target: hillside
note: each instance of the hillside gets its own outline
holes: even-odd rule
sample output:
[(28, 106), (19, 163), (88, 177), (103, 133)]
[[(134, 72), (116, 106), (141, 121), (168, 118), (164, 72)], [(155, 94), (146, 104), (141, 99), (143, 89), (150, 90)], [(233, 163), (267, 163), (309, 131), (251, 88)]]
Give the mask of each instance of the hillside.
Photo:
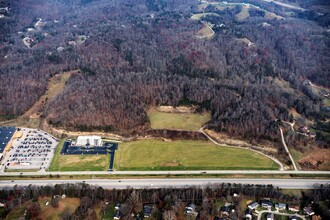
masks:
[[(258, 0), (219, 2), (188, 0), (183, 1), (169, 0), (120, 0), (110, 1), (74, 0), (70, 1), (56, 0), (1, 1), (0, 7), (10, 7), (1, 11), (0, 29), (0, 117), (3, 121), (20, 117), (39, 101), (42, 112), (38, 112), (38, 116), (52, 126), (65, 129), (84, 131), (99, 130), (126, 135), (141, 133), (151, 128), (147, 113), (150, 108), (161, 105), (177, 106), (182, 105), (198, 106), (197, 111), (212, 113), (208, 128), (235, 137), (252, 141), (264, 139), (275, 142), (281, 148), (279, 131), (277, 119), (291, 122), (296, 117), (291, 113), (298, 113), (301, 127), (307, 124), (317, 136), (308, 138), (288, 134), (291, 146), (309, 146), (308, 150), (328, 147), (330, 143), (329, 118), (330, 57), (329, 52), (329, 8), (321, 2), (308, 1), (299, 5), (307, 10), (300, 10)], [(49, 100), (43, 100), (50, 79), (57, 74), (78, 69), (65, 82), (65, 86)], [(212, 37), (202, 31), (206, 26)], [(300, 1), (295, 1), (298, 8)]]

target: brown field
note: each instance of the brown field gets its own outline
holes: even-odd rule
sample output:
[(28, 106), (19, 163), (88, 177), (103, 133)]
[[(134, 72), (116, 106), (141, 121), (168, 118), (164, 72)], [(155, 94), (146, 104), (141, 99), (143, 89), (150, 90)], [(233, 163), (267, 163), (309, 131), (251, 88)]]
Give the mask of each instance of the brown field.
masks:
[(196, 34), (197, 37), (200, 38), (209, 38), (213, 36), (214, 34), (214, 32), (208, 25), (204, 24), (203, 25), (202, 29), (199, 30)]
[(311, 166), (308, 168), (312, 169), (323, 170), (330, 170), (330, 149), (320, 149), (316, 151), (314, 150), (311, 152), (307, 152), (302, 155), (300, 155), (301, 159), (297, 162), (304, 168), (304, 166)]

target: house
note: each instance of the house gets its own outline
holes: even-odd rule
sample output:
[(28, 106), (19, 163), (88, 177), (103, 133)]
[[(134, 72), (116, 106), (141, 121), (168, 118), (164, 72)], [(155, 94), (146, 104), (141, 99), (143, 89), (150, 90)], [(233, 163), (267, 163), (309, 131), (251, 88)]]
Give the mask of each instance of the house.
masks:
[(290, 204), (289, 209), (289, 211), (296, 212), (296, 213), (299, 212), (299, 208), (300, 210), (299, 206), (291, 206)]
[(153, 205), (149, 204), (145, 205), (144, 205), (143, 209), (144, 217), (146, 218), (151, 217), (151, 214), (153, 209)]
[(266, 217), (267, 220), (274, 220), (274, 214), (272, 213), (268, 213)]
[(229, 216), (229, 215), (231, 212), (231, 210), (229, 206), (222, 206), (220, 209), (221, 215), (223, 216), (226, 215), (224, 216)]
[(252, 210), (251, 209), (247, 209), (245, 212), (245, 214), (244, 219), (248, 220), (252, 220)]
[(121, 204), (117, 203), (115, 207), (114, 206), (115, 210), (120, 210), (121, 208)]
[(297, 220), (299, 219), (295, 216), (291, 216), (290, 215), (289, 220)]
[(282, 203), (277, 203), (275, 204), (275, 208), (277, 211), (281, 211), (286, 210), (286, 204)]
[(191, 215), (195, 213), (196, 205), (194, 204), (188, 204), (190, 205), (186, 206), (185, 211), (186, 214)]
[(264, 208), (271, 209), (273, 205), (271, 201), (269, 200), (262, 200), (261, 202), (261, 206)]
[(248, 206), (249, 209), (253, 210), (259, 207), (259, 204), (258, 203), (254, 201), (255, 202), (251, 202)]
[(61, 198), (64, 199), (66, 198), (66, 194), (62, 194)]
[(305, 206), (303, 210), (305, 214), (311, 216), (315, 214), (311, 206), (307, 206), (306, 208)]
[(229, 214), (235, 211), (234, 208), (236, 207), (231, 203), (225, 203), (225, 205), (220, 208), (220, 211), (223, 217), (223, 215), (229, 216)]
[(121, 215), (120, 210), (116, 210), (114, 214), (114, 215), (113, 219), (118, 220), (120, 219)]

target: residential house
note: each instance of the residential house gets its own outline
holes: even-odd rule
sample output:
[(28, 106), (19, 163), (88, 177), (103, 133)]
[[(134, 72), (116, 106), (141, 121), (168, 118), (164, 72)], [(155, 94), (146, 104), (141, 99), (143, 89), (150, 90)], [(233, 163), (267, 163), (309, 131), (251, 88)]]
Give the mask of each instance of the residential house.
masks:
[(276, 203), (275, 205), (275, 209), (278, 211), (282, 211), (286, 210), (286, 204), (282, 203)]
[(196, 213), (196, 205), (194, 204), (188, 204), (190, 205), (186, 206), (185, 211), (186, 214), (191, 215)]
[(267, 220), (274, 220), (274, 214), (272, 213), (268, 213), (266, 217)]
[(146, 218), (151, 217), (151, 214), (153, 209), (153, 205), (149, 204), (145, 205), (144, 205), (143, 209), (144, 217)]
[(299, 212), (299, 208), (300, 210), (299, 206), (290, 205), (289, 207), (289, 211), (296, 212), (296, 213)]
[(269, 200), (262, 200), (261, 202), (261, 206), (264, 208), (271, 209), (273, 205), (271, 201)]
[(115, 210), (120, 210), (121, 208), (121, 204), (117, 203), (115, 207), (114, 206)]
[(303, 210), (305, 214), (311, 216), (315, 214), (311, 206), (307, 206), (306, 208), (305, 206)]
[(114, 214), (114, 215), (113, 219), (118, 220), (120, 219), (121, 215), (120, 210), (116, 210)]
[(289, 220), (297, 220), (299, 219), (295, 216), (291, 216), (290, 215)]
[(250, 202), (252, 203), (248, 204), (248, 208), (252, 210), (253, 210), (259, 207), (259, 204), (258, 203), (254, 201), (255, 202)]
[(231, 213), (235, 211), (234, 208), (235, 210), (235, 206), (231, 203), (225, 203), (225, 205), (220, 208), (220, 210), (222, 217), (225, 216), (229, 216), (230, 214)]
[(245, 214), (244, 219), (247, 220), (252, 220), (252, 210), (251, 209), (247, 209), (245, 212)]

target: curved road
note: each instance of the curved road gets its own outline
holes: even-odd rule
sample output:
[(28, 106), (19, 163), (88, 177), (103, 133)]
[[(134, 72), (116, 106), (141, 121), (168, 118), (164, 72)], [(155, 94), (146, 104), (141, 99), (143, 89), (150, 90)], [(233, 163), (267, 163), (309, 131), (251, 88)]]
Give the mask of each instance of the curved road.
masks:
[(253, 151), (269, 158), (279, 165), (280, 167), (279, 171), (280, 170), (283, 171), (284, 169), (284, 167), (282, 163), (277, 159), (262, 152), (249, 148), (237, 146), (232, 146), (221, 144), (216, 141), (205, 132), (204, 131), (205, 126), (201, 128), (200, 127), (199, 132), (200, 132), (206, 136), (210, 141), (217, 145), (225, 147), (238, 148), (243, 149), (247, 149)]
[(302, 219), (302, 220), (306, 220), (305, 216), (297, 214), (291, 214), (281, 213), (274, 211), (262, 210), (264, 211), (260, 211), (258, 214), (258, 216), (257, 220), (261, 220), (262, 214), (267, 213), (272, 213), (276, 215), (289, 216), (296, 216)]
[(173, 179), (167, 178), (165, 179), (97, 179), (75, 180), (58, 180), (54, 179), (46, 180), (30, 180), (0, 181), (0, 188), (12, 187), (16, 185), (24, 187), (25, 186), (34, 185), (38, 186), (45, 185), (49, 185), (69, 183), (75, 184), (76, 183), (86, 183), (91, 185), (100, 186), (104, 188), (110, 188), (123, 189), (128, 187), (133, 188), (160, 188), (173, 187), (171, 188), (180, 187), (203, 186), (212, 187), (212, 184), (232, 183), (241, 184), (245, 184), (266, 185), (271, 184), (276, 187), (284, 189), (309, 189), (313, 188), (318, 184), (327, 184), (330, 182), (327, 180), (313, 179), (241, 179), (199, 178), (177, 178)]

